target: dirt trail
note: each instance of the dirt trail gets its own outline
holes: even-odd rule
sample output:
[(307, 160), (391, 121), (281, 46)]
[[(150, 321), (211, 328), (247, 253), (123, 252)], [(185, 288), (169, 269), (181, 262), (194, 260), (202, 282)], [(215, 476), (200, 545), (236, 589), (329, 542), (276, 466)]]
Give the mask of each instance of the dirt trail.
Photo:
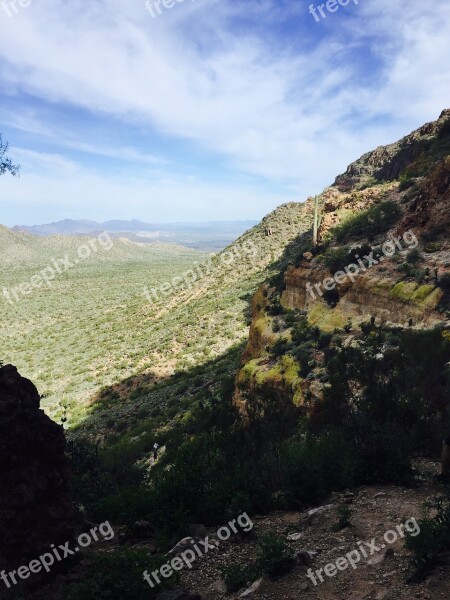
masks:
[[(299, 539), (290, 543), (295, 550), (318, 552), (310, 566), (315, 571), (359, 548), (357, 542), (367, 542), (365, 547), (369, 556), (358, 564), (356, 570), (350, 567), (329, 577), (323, 574), (324, 582), (316, 586), (307, 575), (307, 566), (298, 566), (289, 574), (275, 581), (264, 578), (258, 590), (247, 596), (252, 599), (277, 600), (403, 600), (419, 599), (436, 600), (450, 597), (450, 560), (446, 566), (439, 566), (424, 583), (410, 585), (405, 582), (410, 571), (409, 554), (396, 528), (412, 518), (420, 518), (424, 501), (443, 491), (440, 486), (432, 482), (432, 475), (438, 472), (438, 464), (422, 460), (418, 466), (421, 475), (418, 487), (412, 489), (387, 486), (367, 486), (341, 494), (335, 494), (324, 504), (333, 506), (308, 517), (308, 512), (280, 512), (254, 519), (254, 539), (249, 542), (243, 542), (236, 539), (221, 543), (220, 549), (198, 560), (192, 571), (183, 571), (182, 576), (183, 587), (201, 594), (204, 600), (236, 600), (244, 590), (230, 595), (225, 594), (221, 577), (221, 567), (232, 563), (249, 564), (256, 556), (257, 545), (255, 538), (273, 530), (286, 539), (289, 534), (299, 533)], [(337, 507), (344, 502), (352, 508), (351, 526), (337, 532), (332, 529), (338, 520)], [(384, 535), (391, 530), (400, 537), (392, 544), (386, 542)], [(369, 546), (374, 537), (379, 552)], [(413, 529), (413, 521), (408, 526)]]

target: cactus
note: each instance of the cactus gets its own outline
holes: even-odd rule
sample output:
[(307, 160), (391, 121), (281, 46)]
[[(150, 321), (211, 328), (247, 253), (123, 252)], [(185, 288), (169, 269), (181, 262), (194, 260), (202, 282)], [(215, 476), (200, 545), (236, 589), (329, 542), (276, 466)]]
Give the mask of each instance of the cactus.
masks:
[(319, 197), (315, 195), (314, 202), (314, 214), (313, 237), (313, 246), (316, 247), (318, 243), (318, 233), (320, 228), (322, 217), (321, 213), (319, 209)]

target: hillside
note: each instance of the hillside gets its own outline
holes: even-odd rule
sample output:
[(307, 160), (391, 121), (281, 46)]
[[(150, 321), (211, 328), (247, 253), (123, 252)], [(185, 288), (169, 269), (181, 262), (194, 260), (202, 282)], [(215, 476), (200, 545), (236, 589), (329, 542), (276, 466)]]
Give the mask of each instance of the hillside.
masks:
[[(450, 247), (448, 236), (450, 225), (450, 110), (442, 113), (438, 121), (424, 126), (399, 142), (364, 155), (319, 196), (321, 223), (318, 248), (313, 248), (311, 240), (299, 249), (299, 260), (285, 271), (278, 289), (266, 283), (253, 298), (253, 319), (242, 368), (238, 377), (235, 401), (241, 406), (261, 388), (266, 394), (268, 385), (288, 403), (311, 405), (322, 399), (327, 386), (326, 346), (303, 351), (315, 368), (301, 363), (302, 350), (295, 348), (292, 339), (296, 321), (291, 311), (306, 315), (306, 323), (346, 346), (359, 347), (364, 337), (359, 325), (371, 320), (385, 330), (406, 328), (419, 331), (448, 324), (449, 310)], [(289, 365), (289, 377), (279, 375)]]
[(257, 221), (230, 221), (179, 223), (147, 223), (137, 220), (111, 220), (103, 222), (80, 220), (64, 219), (64, 220), (52, 223), (32, 226), (13, 226), (14, 231), (31, 233), (38, 236), (59, 235), (94, 235), (106, 230), (112, 238), (122, 237), (132, 241), (151, 244), (157, 242), (167, 242), (183, 245), (205, 251), (219, 251), (231, 243), (245, 231), (255, 225)]
[[(162, 306), (157, 318), (174, 318), (191, 337), (203, 333), (206, 346), (217, 349), (204, 323), (193, 327), (192, 316), (202, 312), (224, 327), (231, 315), (220, 302), (228, 297), (235, 314), (243, 313), (250, 289), (266, 271), (268, 276), (252, 297), (249, 338), (236, 317), (213, 360), (201, 361), (154, 384), (147, 379), (133, 378), (102, 392), (90, 415), (71, 436), (76, 445), (93, 438), (102, 440), (101, 464), (116, 475), (131, 464), (145, 471), (144, 483), (124, 488), (120, 485), (100, 503), (99, 516), (109, 515), (124, 526), (124, 535), (136, 548), (165, 550), (186, 536), (209, 532), (214, 540), (214, 529), (244, 511), (255, 516), (255, 532), (222, 545), (215, 555), (200, 561), (194, 573), (182, 572), (182, 584), (207, 599), (231, 597), (360, 599), (437, 598), (448, 596), (449, 504), (441, 485), (430, 483), (438, 468), (437, 459), (447, 432), (450, 384), (449, 266), (450, 169), (448, 111), (437, 122), (425, 126), (399, 143), (365, 154), (319, 196), (320, 222), (317, 247), (312, 245), (313, 198), (303, 204), (281, 207), (243, 237), (264, 250), (258, 270), (246, 263), (241, 269), (208, 278), (194, 290), (180, 293)], [(316, 570), (352, 550), (358, 541), (375, 539), (408, 518), (418, 519), (424, 537), (403, 536), (390, 550), (378, 553), (369, 564), (329, 579), (318, 589), (307, 576), (308, 568)], [(287, 250), (268, 256), (283, 231)], [(303, 227), (287, 236), (295, 211)], [(163, 447), (156, 465), (151, 449), (155, 440)], [(180, 319), (180, 303), (189, 308), (190, 321)], [(280, 218), (288, 209), (291, 214), (280, 227)], [(231, 339), (242, 343), (232, 348)]]
[[(98, 232), (91, 235), (68, 236), (64, 235), (37, 236), (26, 232), (18, 231), (0, 225), (0, 265), (3, 269), (44, 268), (52, 264), (52, 259), (59, 260), (67, 256), (73, 260), (84, 260), (76, 254), (79, 248), (87, 246), (88, 250), (80, 252), (87, 255), (86, 262), (92, 263), (113, 262), (146, 261), (157, 259), (169, 259), (176, 256), (185, 255), (193, 258), (197, 256), (195, 251), (178, 245), (167, 243), (156, 243), (151, 245), (134, 243), (125, 238), (111, 238), (106, 232)], [(96, 245), (90, 245), (91, 240), (96, 240)]]
[[(83, 552), (83, 558), (69, 573), (34, 595), (32, 600), (90, 598), (96, 589), (107, 597), (206, 600), (236, 598), (356, 600), (437, 599), (449, 596), (450, 491), (447, 477), (435, 479), (440, 467), (437, 460), (449, 428), (450, 370), (450, 110), (397, 143), (363, 155), (315, 199), (281, 206), (215, 257), (174, 251), (173, 256), (138, 258), (140, 247), (129, 243), (134, 257), (81, 265), (34, 295), (3, 312), (7, 335), (2, 351), (39, 385), (44, 409), (69, 425), (67, 453), (71, 456), (73, 500), (84, 523), (112, 522), (118, 535)], [(195, 565), (149, 587), (142, 576), (189, 552), (194, 554)], [(29, 235), (4, 232), (7, 247), (17, 244), (27, 256)], [(198, 559), (194, 549), (207, 540), (215, 551)], [(236, 529), (227, 539), (220, 534), (225, 524)], [(160, 593), (166, 586), (191, 590)], [(314, 222), (317, 227), (317, 244), (312, 243)]]
[[(3, 360), (17, 365), (23, 374), (34, 380), (45, 397), (44, 404), (51, 415), (61, 416), (64, 405), (68, 410), (70, 423), (79, 422), (100, 397), (111, 406), (106, 420), (99, 414), (99, 428), (111, 432), (116, 426), (122, 428), (141, 418), (153, 406), (148, 387), (180, 370), (185, 371), (215, 359), (246, 337), (248, 329), (248, 297), (276, 264), (301, 231), (310, 228), (310, 215), (303, 205), (295, 203), (281, 207), (243, 235), (225, 251), (215, 257), (171, 245), (142, 245), (123, 240), (114, 240), (111, 250), (98, 246), (98, 251), (52, 281), (50, 288), (45, 285), (12, 306), (4, 299), (1, 305), (3, 348)], [(64, 236), (39, 237), (2, 228), (0, 239), (3, 265), (9, 267), (2, 277), (2, 285), (9, 289), (29, 280), (37, 271), (52, 264), (51, 258), (76, 257), (77, 248), (89, 238)], [(145, 297), (144, 290), (156, 288), (195, 268), (198, 276), (190, 275), (188, 284), (171, 291), (157, 301)], [(131, 392), (134, 398), (131, 407), (128, 402)], [(273, 235), (265, 235), (270, 226)], [(136, 416), (131, 419), (130, 408)]]

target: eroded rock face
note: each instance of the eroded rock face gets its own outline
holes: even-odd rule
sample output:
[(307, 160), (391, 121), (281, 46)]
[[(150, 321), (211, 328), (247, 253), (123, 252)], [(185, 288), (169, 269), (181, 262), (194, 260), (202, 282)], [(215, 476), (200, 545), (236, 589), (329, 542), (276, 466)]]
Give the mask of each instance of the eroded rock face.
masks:
[(429, 233), (433, 231), (448, 234), (450, 227), (450, 156), (448, 156), (438, 164), (428, 177), (424, 178), (418, 185), (418, 192), (411, 203), (404, 217), (396, 230), (401, 234), (408, 229), (414, 229), (418, 234)]
[[(310, 324), (317, 325), (325, 331), (333, 331), (335, 327), (342, 328), (350, 318), (354, 324), (369, 320), (372, 316), (381, 321), (397, 326), (407, 326), (411, 318), (423, 327), (430, 327), (441, 322), (443, 318), (437, 308), (443, 294), (432, 279), (426, 286), (418, 283), (399, 283), (396, 279), (395, 264), (390, 266), (386, 260), (382, 266), (374, 267), (365, 273), (360, 273), (353, 282), (346, 278), (343, 284), (336, 286), (336, 303), (331, 309), (313, 286), (317, 284), (322, 285), (324, 280), (330, 277), (331, 273), (319, 265), (312, 266), (304, 262), (298, 267), (290, 267), (285, 274), (285, 289), (282, 294), (282, 303), (287, 308), (308, 311)], [(430, 272), (437, 263), (436, 259), (430, 266)], [(309, 284), (311, 293), (307, 292)], [(447, 251), (445, 257), (450, 258)]]
[[(356, 185), (372, 177), (380, 181), (391, 181), (399, 178), (404, 169), (420, 158), (423, 153), (430, 151), (432, 142), (438, 134), (443, 125), (450, 119), (450, 109), (445, 109), (441, 114), (438, 120), (426, 124), (397, 142), (386, 146), (381, 146), (374, 150), (365, 154), (349, 166), (344, 174), (339, 175), (335, 181), (334, 186), (342, 192), (349, 191)], [(442, 158), (447, 153), (444, 148), (441, 154)]]
[(69, 490), (69, 464), (65, 454), (65, 437), (62, 427), (55, 423), (40, 410), (40, 398), (36, 387), (28, 380), (22, 377), (14, 366), (8, 365), (0, 368), (0, 569), (16, 569), (50, 549), (51, 544), (57, 545), (71, 539), (71, 524), (73, 512)]

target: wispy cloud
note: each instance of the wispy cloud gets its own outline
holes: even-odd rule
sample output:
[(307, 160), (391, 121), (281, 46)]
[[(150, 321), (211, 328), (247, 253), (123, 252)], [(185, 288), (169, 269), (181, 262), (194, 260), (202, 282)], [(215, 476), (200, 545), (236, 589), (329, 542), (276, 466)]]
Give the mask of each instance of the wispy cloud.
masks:
[[(227, 177), (235, 171), (237, 179), (245, 174), (256, 177), (252, 195), (260, 193), (259, 180), (267, 182), (268, 195), (277, 201), (301, 199), (329, 183), (352, 160), (371, 147), (391, 141), (438, 114), (450, 101), (450, 65), (446, 59), (450, 50), (450, 5), (441, 4), (435, 6), (425, 5), (422, 0), (366, 0), (317, 24), (308, 13), (308, 3), (280, 0), (200, 0), (180, 4), (157, 19), (149, 17), (143, 2), (124, 3), (118, 0), (73, 1), (42, 0), (7, 22), (0, 35), (1, 70), (0, 81), (9, 94), (26, 95), (57, 105), (75, 106), (96, 115), (122, 121), (154, 138), (180, 144), (173, 156), (151, 152), (125, 144), (118, 152), (99, 140), (79, 139), (74, 130), (61, 141), (61, 147), (156, 165), (169, 158), (175, 170), (184, 156), (208, 152), (220, 163)], [(103, 199), (111, 190), (99, 181), (98, 195)], [(38, 122), (35, 131), (52, 127)], [(167, 177), (173, 177), (174, 171), (167, 165)]]

